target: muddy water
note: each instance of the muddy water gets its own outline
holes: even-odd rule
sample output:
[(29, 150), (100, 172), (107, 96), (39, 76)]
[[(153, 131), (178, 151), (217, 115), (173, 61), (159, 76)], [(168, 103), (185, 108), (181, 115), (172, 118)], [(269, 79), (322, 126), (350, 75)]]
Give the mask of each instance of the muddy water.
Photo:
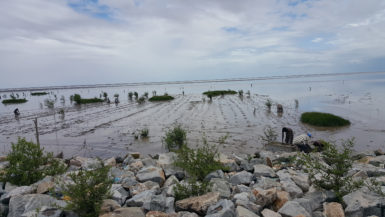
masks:
[[(259, 80), (176, 84), (123, 86), (74, 89), (63, 89), (47, 90), (51, 94), (44, 96), (31, 96), (29, 91), (13, 92), (25, 97), (29, 100), (26, 104), (0, 106), (0, 152), (6, 153), (10, 148), (10, 143), (16, 141), (18, 136), (34, 140), (34, 129), (32, 120), (38, 116), (40, 139), (46, 150), (57, 152), (63, 151), (66, 156), (80, 155), (105, 157), (122, 155), (130, 151), (138, 151), (145, 154), (150, 154), (165, 151), (161, 141), (165, 131), (175, 123), (181, 123), (188, 131), (188, 142), (190, 146), (200, 145), (204, 136), (209, 143), (218, 145), (221, 150), (227, 153), (239, 153), (250, 154), (263, 145), (259, 138), (266, 126), (270, 125), (279, 133), (283, 125), (293, 128), (296, 135), (310, 131), (315, 139), (337, 140), (355, 137), (356, 144), (355, 148), (359, 151), (370, 149), (385, 148), (385, 97), (385, 73), (351, 75)], [(300, 114), (305, 111), (315, 111), (330, 112), (351, 120), (352, 126), (341, 128), (316, 128), (299, 123)], [(107, 92), (112, 102), (114, 93), (119, 93), (120, 104), (112, 104), (101, 103), (77, 106), (70, 102), (69, 96), (77, 92), (85, 97), (99, 97), (102, 92)], [(156, 103), (148, 102), (140, 105), (127, 97), (129, 91), (136, 91), (141, 95), (147, 91), (151, 97), (153, 89), (158, 95), (166, 92), (176, 98), (172, 101)], [(200, 93), (215, 89), (231, 89), (244, 91), (243, 98), (236, 95), (213, 98), (211, 102)], [(134, 134), (145, 128), (149, 129), (149, 139), (135, 139)], [(54, 109), (47, 108), (43, 102), (48, 98), (55, 101)], [(280, 116), (276, 112), (276, 103), (282, 104), (285, 112)], [(265, 103), (268, 98), (273, 101), (271, 112), (267, 111)], [(13, 110), (18, 107), (22, 115), (16, 119), (13, 115)], [(9, 98), (10, 91), (0, 93), (3, 100), (5, 94)], [(64, 116), (57, 112), (64, 108)], [(296, 98), (299, 102), (298, 108), (294, 103)], [(250, 96), (245, 92), (250, 91)]]

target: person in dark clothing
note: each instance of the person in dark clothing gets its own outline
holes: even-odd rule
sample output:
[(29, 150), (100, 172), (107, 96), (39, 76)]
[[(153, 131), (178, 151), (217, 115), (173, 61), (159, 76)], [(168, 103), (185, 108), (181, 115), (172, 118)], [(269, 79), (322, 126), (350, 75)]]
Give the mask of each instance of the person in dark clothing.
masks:
[(19, 109), (17, 107), (14, 111), (15, 116), (19, 116), (20, 114)]
[(285, 136), (285, 144), (293, 144), (293, 138), (294, 134), (292, 129), (291, 128), (283, 127), (282, 130), (282, 144)]

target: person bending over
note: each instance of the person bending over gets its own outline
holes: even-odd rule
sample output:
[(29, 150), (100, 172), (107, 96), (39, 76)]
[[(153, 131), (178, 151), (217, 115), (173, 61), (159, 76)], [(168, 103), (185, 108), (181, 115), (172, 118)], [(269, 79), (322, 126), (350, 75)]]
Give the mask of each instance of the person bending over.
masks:
[(298, 136), (293, 139), (293, 144), (297, 146), (299, 149), (299, 150), (304, 152), (307, 153), (311, 152), (312, 149), (310, 145), (309, 146), (310, 139), (312, 135), (309, 133), (305, 134), (302, 134)]
[(285, 136), (285, 144), (293, 144), (293, 138), (294, 134), (292, 129), (291, 128), (283, 127), (282, 130), (282, 144)]

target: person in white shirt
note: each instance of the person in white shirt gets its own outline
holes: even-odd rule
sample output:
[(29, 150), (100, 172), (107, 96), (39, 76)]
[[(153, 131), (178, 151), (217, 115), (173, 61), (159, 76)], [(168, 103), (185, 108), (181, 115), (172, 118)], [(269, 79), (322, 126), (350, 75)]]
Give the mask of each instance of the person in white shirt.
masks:
[(298, 136), (293, 139), (293, 144), (297, 146), (300, 150), (306, 153), (309, 153), (312, 149), (312, 148), (309, 144), (310, 140), (312, 135), (309, 133), (305, 134), (302, 134)]

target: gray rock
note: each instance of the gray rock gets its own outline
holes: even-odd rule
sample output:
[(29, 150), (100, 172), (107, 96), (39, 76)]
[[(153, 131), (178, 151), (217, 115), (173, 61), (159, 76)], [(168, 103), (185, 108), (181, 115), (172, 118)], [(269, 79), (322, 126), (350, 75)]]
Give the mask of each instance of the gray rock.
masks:
[(247, 185), (250, 184), (253, 178), (253, 174), (250, 173), (245, 171), (244, 171), (236, 173), (232, 177), (231, 175), (230, 181), (232, 185), (247, 184)]
[(253, 166), (257, 164), (264, 164), (266, 162), (265, 159), (259, 158), (253, 158), (249, 160), (242, 160), (240, 163), (240, 167), (244, 170), (248, 171), (249, 172), (253, 172), (254, 168)]
[(279, 213), (275, 212), (272, 210), (268, 209), (264, 209), (261, 213), (263, 217), (281, 217), (281, 215)]
[(266, 189), (264, 190), (269, 189), (275, 187), (280, 188), (281, 186), (281, 185), (276, 179), (265, 177), (260, 177), (257, 181), (257, 183), (252, 187), (254, 188), (259, 187), (257, 188)]
[(151, 158), (146, 158), (142, 160), (142, 162), (145, 167), (154, 166), (158, 163), (153, 159)]
[(161, 187), (165, 181), (165, 176), (163, 171), (162, 168), (151, 166), (141, 169), (136, 175), (137, 179), (141, 182), (150, 181), (157, 182)]
[(263, 176), (264, 177), (276, 177), (276, 174), (272, 168), (268, 166), (261, 164), (257, 164), (255, 165), (254, 166), (254, 177), (258, 178)]
[(164, 169), (165, 167), (172, 166), (174, 161), (177, 157), (176, 153), (172, 152), (167, 152), (169, 153), (163, 153), (159, 154), (159, 157), (157, 161), (157, 166), (158, 166)]
[(147, 201), (145, 201), (142, 207), (146, 210), (144, 211), (162, 211), (162, 212), (166, 210), (167, 209), (166, 204), (167, 206), (166, 200), (167, 200), (166, 196), (162, 194), (158, 195), (153, 195), (155, 194), (151, 195), (151, 199)]
[(326, 202), (334, 201), (336, 198), (335, 194), (333, 192), (329, 191), (316, 191), (314, 192), (309, 192), (302, 197), (304, 198), (295, 199), (295, 201), (299, 202), (301, 205), (302, 206), (310, 213), (320, 208), (321, 208), (323, 203)]
[(15, 188), (7, 193), (2, 195), (0, 199), (2, 203), (7, 204), (9, 203), (10, 198), (18, 195), (22, 195), (29, 194), (33, 193), (36, 189), (36, 185), (35, 187), (29, 186), (22, 186)]
[(207, 175), (204, 179), (204, 181), (209, 181), (213, 178), (225, 179), (223, 178), (225, 178), (224, 174), (222, 170), (219, 170), (212, 172)]
[(299, 203), (308, 213), (312, 213), (314, 209), (318, 204), (314, 203), (315, 202), (311, 200), (306, 198), (295, 198), (297, 199), (292, 200)]
[(212, 190), (214, 192), (219, 192), (221, 198), (230, 198), (231, 194), (230, 184), (226, 181), (224, 179), (214, 178), (212, 179), (211, 179), (210, 183), (212, 183), (211, 191)]
[(294, 198), (300, 197), (304, 194), (303, 193), (302, 189), (297, 186), (292, 180), (281, 180), (281, 184), (283, 189), (290, 194), (291, 197)]
[(180, 211), (182, 212), (178, 212), (178, 217), (199, 217), (196, 213), (184, 211)]
[(247, 192), (251, 192), (251, 191), (250, 187), (243, 185), (237, 185), (233, 187), (233, 193), (238, 194), (238, 193)]
[(377, 167), (378, 167), (382, 164), (383, 166), (385, 163), (385, 155), (382, 155), (374, 157), (369, 160), (369, 164), (371, 164)]
[(129, 189), (130, 187), (135, 185), (139, 183), (137, 182), (135, 177), (124, 177), (121, 181), (122, 188), (123, 186), (125, 189)]
[(224, 199), (219, 201), (214, 205), (212, 205), (208, 208), (207, 212), (206, 217), (235, 217), (234, 206), (233, 202), (229, 200)]
[(4, 189), (6, 192), (9, 192), (18, 187), (19, 187), (19, 186), (11, 184), (10, 182), (6, 182)]
[(27, 212), (21, 215), (21, 217), (61, 217), (63, 214), (63, 210), (62, 210), (55, 208), (43, 206), (40, 209)]
[(123, 205), (128, 197), (129, 197), (129, 192), (124, 189), (120, 184), (112, 184), (110, 192), (112, 193), (112, 199), (119, 203), (121, 205)]
[(173, 197), (167, 197), (166, 199), (166, 203), (165, 212), (168, 213), (173, 213), (175, 212), (175, 208), (174, 206), (175, 202), (175, 198)]
[(385, 198), (381, 197), (380, 196), (370, 192), (367, 188), (363, 188), (359, 190), (346, 195), (343, 198), (344, 203), (346, 204), (345, 213), (347, 217), (366, 216), (374, 215), (381, 216), (381, 210), (380, 206), (381, 204), (385, 204)]
[(129, 165), (134, 162), (135, 159), (130, 155), (127, 155), (125, 159), (123, 160), (122, 165), (124, 167), (128, 166)]
[(218, 159), (221, 164), (228, 169), (225, 170), (229, 172), (239, 171), (240, 169), (240, 168), (234, 159), (227, 158), (229, 157), (222, 153), (219, 154), (219, 159)]
[(278, 213), (282, 215), (284, 217), (294, 217), (302, 214), (303, 215), (306, 217), (311, 217), (311, 216), (298, 202), (292, 201), (287, 201), (282, 208), (278, 210)]
[(163, 187), (168, 187), (175, 184), (179, 183), (179, 181), (176, 177), (176, 176), (173, 175), (168, 178), (167, 179), (164, 184)]
[(26, 213), (33, 211), (35, 211), (44, 207), (49, 208), (63, 207), (67, 204), (63, 201), (60, 201), (48, 195), (38, 194), (28, 194), (26, 195), (17, 195), (13, 197), (10, 199), (9, 208), (9, 212), (8, 217), (19, 217)]
[(238, 200), (249, 201), (250, 199), (250, 193), (246, 192), (242, 192), (242, 193), (235, 194), (233, 197), (234, 200)]
[(251, 211), (247, 209), (242, 206), (237, 206), (236, 211), (236, 217), (259, 217), (258, 215)]
[(131, 196), (137, 195), (138, 194), (144, 191), (149, 190), (154, 190), (158, 191), (160, 188), (159, 184), (155, 182), (149, 181), (147, 181), (143, 183), (137, 183), (136, 185), (130, 186), (129, 187), (129, 191)]
[(372, 177), (385, 176), (385, 169), (374, 166), (370, 164), (364, 164), (358, 163), (360, 164), (353, 164), (352, 170), (361, 171), (365, 171), (369, 177)]
[(143, 205), (146, 201), (150, 201), (153, 196), (154, 194), (155, 196), (155, 191), (153, 190), (149, 190), (142, 192), (134, 196), (125, 202), (128, 207), (142, 207)]
[(300, 187), (303, 192), (307, 192), (309, 189), (309, 182), (308, 175), (304, 174), (296, 173), (298, 174), (293, 175), (291, 178), (298, 187)]
[(80, 166), (85, 169), (88, 170), (94, 169), (98, 168), (102, 166), (103, 162), (98, 160), (99, 159), (93, 158), (87, 158), (78, 156), (70, 160), (70, 165)]
[(255, 199), (255, 204), (262, 206), (262, 207), (269, 206), (277, 199), (277, 192), (276, 188), (267, 189), (267, 190), (253, 188), (252, 193)]
[(118, 209), (117, 209), (113, 211), (112, 217), (118, 217), (122, 216), (127, 217), (145, 217), (145, 214), (141, 208), (137, 207), (123, 207)]
[(236, 200), (235, 203), (236, 206), (239, 207), (241, 206), (244, 207), (254, 213), (259, 213), (263, 207), (254, 203), (250, 201), (240, 200)]
[(0, 204), (0, 216), (7, 216), (9, 211), (9, 206), (5, 204), (1, 203)]
[(324, 217), (326, 216), (322, 213), (324, 212), (318, 211), (314, 211), (312, 214), (313, 217)]

